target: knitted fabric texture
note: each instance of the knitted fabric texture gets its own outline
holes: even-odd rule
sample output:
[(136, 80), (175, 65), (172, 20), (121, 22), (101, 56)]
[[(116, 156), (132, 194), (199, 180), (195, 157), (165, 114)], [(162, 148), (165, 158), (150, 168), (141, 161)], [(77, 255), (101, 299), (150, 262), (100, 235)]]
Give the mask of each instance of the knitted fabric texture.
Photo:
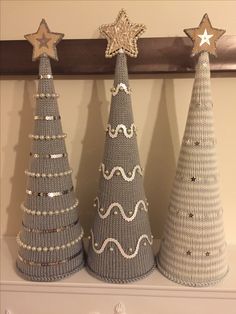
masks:
[(216, 142), (214, 129), (212, 103), (210, 83), (210, 76), (209, 57), (207, 51), (200, 54), (196, 69), (196, 73), (185, 131), (179, 157), (176, 174), (170, 199), (170, 203), (162, 241), (160, 250), (157, 260), (159, 270), (168, 278), (178, 283), (190, 286), (204, 286), (214, 284), (220, 280), (226, 275), (228, 268), (226, 260), (226, 246), (224, 234), (223, 219), (223, 212), (220, 197), (218, 179), (218, 173), (215, 146)]
[(131, 126), (134, 124), (131, 102), (131, 98), (129, 92), (129, 85), (126, 56), (124, 53), (119, 53), (117, 57), (114, 84), (114, 89), (118, 86), (123, 86), (118, 92), (113, 94), (108, 124), (109, 128), (107, 129), (103, 162), (100, 169), (101, 173), (98, 194), (94, 204), (97, 212), (91, 234), (91, 239), (88, 254), (88, 269), (91, 274), (105, 281), (117, 283), (125, 283), (139, 279), (150, 273), (153, 268), (155, 263), (152, 249), (152, 239), (147, 210), (147, 203), (143, 186), (142, 170), (140, 166), (136, 135)]
[(55, 93), (51, 70), (50, 60), (46, 55), (40, 58), (39, 74), (42, 78), (39, 80), (38, 91), (38, 97), (36, 103), (34, 131), (34, 136), (31, 149), (29, 167), (26, 173), (28, 178), (24, 203), (22, 204), (23, 214), (22, 228), (17, 237), (18, 249), (17, 267), (21, 275), (28, 280), (37, 281), (51, 281), (58, 280), (69, 275), (82, 267), (84, 262), (83, 255), (82, 238), (83, 232), (78, 219), (78, 202), (75, 197), (73, 190), (73, 185), (71, 175), (71, 171), (69, 166), (64, 138), (54, 138), (63, 134), (57, 100), (55, 97), (50, 97)]

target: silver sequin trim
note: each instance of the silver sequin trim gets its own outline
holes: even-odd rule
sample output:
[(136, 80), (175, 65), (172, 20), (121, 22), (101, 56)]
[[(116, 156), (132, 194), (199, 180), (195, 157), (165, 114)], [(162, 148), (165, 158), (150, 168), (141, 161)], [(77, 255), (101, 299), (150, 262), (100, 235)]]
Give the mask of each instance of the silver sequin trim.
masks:
[(70, 193), (72, 190), (73, 192), (73, 185), (70, 189), (62, 191), (54, 192), (38, 192), (32, 191), (27, 189), (26, 192), (28, 195), (37, 196), (53, 197), (60, 196)]

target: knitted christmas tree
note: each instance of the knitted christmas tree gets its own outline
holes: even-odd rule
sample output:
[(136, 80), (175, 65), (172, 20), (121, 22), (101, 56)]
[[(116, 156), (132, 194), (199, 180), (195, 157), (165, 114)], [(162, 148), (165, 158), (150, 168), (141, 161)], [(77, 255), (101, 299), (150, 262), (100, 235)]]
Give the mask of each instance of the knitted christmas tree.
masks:
[(165, 225), (163, 238), (158, 258), (158, 268), (168, 278), (181, 284), (192, 286), (202, 286), (214, 284), (223, 278), (226, 274), (228, 269), (226, 261), (226, 246), (224, 234), (222, 206), (219, 193), (218, 174), (215, 149), (216, 143), (214, 131), (210, 78), (209, 53), (215, 55), (216, 41), (225, 32), (211, 26), (208, 16), (205, 14), (198, 28), (184, 30), (194, 43), (193, 54), (199, 53), (191, 100), (175, 178), (171, 195), (167, 220)]
[(63, 34), (50, 32), (45, 20), (42, 20), (37, 33), (26, 35), (25, 38), (34, 46), (33, 60), (40, 58), (38, 92), (36, 96), (36, 107), (34, 119), (34, 134), (29, 136), (32, 140), (32, 147), (30, 155), (29, 169), (24, 172), (28, 176), (25, 201), (22, 205), (23, 215), (22, 228), (17, 237), (18, 248), (17, 267), (22, 276), (29, 280), (38, 281), (51, 281), (60, 279), (80, 269), (83, 265), (83, 250), (81, 241), (83, 234), (78, 218), (78, 200), (74, 197), (73, 186), (64, 137), (67, 137), (62, 131), (61, 119), (57, 102), (58, 95), (55, 93), (49, 57), (57, 60), (56, 44), (62, 39)]
[(136, 129), (134, 124), (131, 101), (127, 67), (126, 53), (133, 57), (137, 55), (137, 49), (136, 42), (138, 38), (144, 31), (144, 26), (130, 23), (124, 10), (121, 10), (114, 24), (100, 26), (100, 31), (108, 40), (108, 46), (106, 52), (107, 58), (117, 54), (114, 83), (109, 119), (106, 134), (104, 157), (100, 168), (101, 174), (98, 195), (94, 204), (97, 210), (93, 227), (91, 231), (91, 238), (88, 255), (88, 270), (95, 276), (103, 280), (116, 283), (123, 283), (136, 280), (147, 275), (154, 268), (154, 258), (151, 245), (152, 239), (148, 216), (147, 202), (145, 196), (143, 185), (143, 174), (140, 164), (136, 136)]

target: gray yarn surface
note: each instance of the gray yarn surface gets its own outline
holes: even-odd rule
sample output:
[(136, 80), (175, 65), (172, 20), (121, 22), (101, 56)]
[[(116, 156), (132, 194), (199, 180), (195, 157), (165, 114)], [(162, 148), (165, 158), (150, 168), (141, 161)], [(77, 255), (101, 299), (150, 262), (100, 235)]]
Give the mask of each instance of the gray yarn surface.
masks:
[[(89, 247), (87, 264), (89, 272), (94, 276), (102, 280), (117, 283), (121, 283), (130, 282), (141, 278), (145, 276), (153, 269), (155, 263), (151, 245), (145, 240), (141, 240), (137, 255), (132, 258), (127, 258), (122, 255), (117, 246), (113, 243), (108, 243), (102, 253), (97, 253), (93, 248), (91, 241)], [(136, 217), (131, 221), (126, 221), (122, 216), (118, 207), (114, 207), (106, 218), (102, 219), (97, 212), (95, 218), (93, 228), (94, 238), (97, 245), (97, 249), (101, 249), (104, 242), (108, 238), (116, 239), (126, 254), (133, 254), (139, 239), (144, 234), (151, 238), (151, 233), (148, 215), (147, 211), (138, 210)], [(128, 182), (121, 176), (114, 175), (110, 180), (106, 180), (101, 173), (97, 197), (98, 196), (100, 203), (100, 208), (107, 210), (110, 205), (114, 203), (119, 203), (124, 210), (124, 214), (128, 217), (130, 211), (134, 212), (135, 206), (138, 201), (142, 200), (146, 202), (142, 176), (138, 172), (132, 182)], [(103, 163), (109, 172), (116, 166), (122, 167), (126, 174), (132, 171), (136, 165), (140, 165), (136, 135), (127, 139), (123, 133), (112, 139), (107, 132), (105, 143)], [(115, 130), (118, 124), (122, 124), (129, 128), (134, 122), (130, 95), (120, 90), (117, 95), (112, 97), (110, 112), (108, 123)], [(128, 88), (129, 84), (127, 66), (125, 54), (121, 53), (117, 57), (115, 73), (114, 88), (120, 83), (124, 83)], [(114, 248), (110, 252), (110, 246)], [(132, 248), (132, 253), (128, 250)]]
[(211, 285), (219, 281), (225, 276), (228, 271), (223, 221), (223, 214), (220, 196), (217, 164), (216, 157), (214, 123), (212, 105), (210, 81), (210, 70), (208, 53), (205, 52), (200, 54), (198, 62), (196, 66), (196, 71), (190, 106), (176, 173), (170, 198), (170, 204), (166, 223), (164, 229), (163, 239), (157, 260), (159, 270), (168, 278), (181, 284), (192, 286), (204, 286)]
[[(47, 213), (58, 211), (69, 208), (75, 204), (76, 200), (73, 190), (66, 194), (53, 197), (32, 195), (26, 195), (23, 205), (28, 209), (35, 211), (46, 212), (48, 215), (34, 215), (24, 212), (22, 220), (23, 224), (20, 233), (20, 238), (22, 242), (31, 247), (48, 247), (46, 248), (61, 246), (72, 242), (82, 234), (82, 229), (78, 220), (78, 209), (77, 207), (67, 212), (50, 215)], [(47, 281), (58, 280), (80, 269), (84, 262), (82, 241), (81, 240), (69, 247), (62, 249), (44, 252), (33, 251), (21, 246), (18, 247), (18, 253), (24, 261), (22, 261), (18, 258), (16, 263), (20, 274), (27, 280), (38, 281)], [(69, 164), (67, 156), (55, 159), (43, 158), (42, 155), (49, 154), (67, 154), (66, 150), (65, 139), (44, 140), (32, 140), (31, 153), (40, 155), (40, 158), (28, 157), (30, 158), (28, 171), (36, 173), (51, 173), (51, 174), (64, 172), (70, 170)], [(70, 190), (73, 185), (71, 175), (50, 178), (34, 177), (28, 177), (26, 189), (35, 192), (59, 192)], [(63, 134), (61, 120), (35, 120), (33, 134), (38, 135), (58, 135)], [(56, 98), (38, 98), (36, 102), (35, 116), (60, 116)], [(38, 86), (38, 93), (51, 94), (55, 93), (54, 85), (52, 79), (40, 79)], [(45, 56), (40, 57), (39, 75), (51, 74), (51, 67), (49, 58)], [(52, 266), (38, 265), (38, 263), (57, 263)], [(62, 228), (62, 230), (57, 232), (49, 232), (50, 230)], [(37, 262), (37, 266), (32, 264)], [(60, 261), (66, 261), (61, 264)]]

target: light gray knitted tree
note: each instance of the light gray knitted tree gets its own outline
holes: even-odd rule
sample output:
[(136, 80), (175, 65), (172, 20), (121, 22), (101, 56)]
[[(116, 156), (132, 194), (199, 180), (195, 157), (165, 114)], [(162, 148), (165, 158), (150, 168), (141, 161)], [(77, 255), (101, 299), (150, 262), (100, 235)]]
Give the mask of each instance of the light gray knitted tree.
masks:
[[(98, 195), (94, 204), (97, 212), (91, 234), (88, 256), (88, 271), (93, 275), (105, 281), (117, 283), (123, 283), (136, 280), (147, 275), (154, 267), (154, 258), (151, 245), (152, 238), (147, 210), (147, 205), (143, 185), (142, 171), (140, 164), (136, 136), (136, 129), (134, 125), (127, 68), (126, 53), (132, 56), (137, 56), (136, 40), (144, 30), (143, 25), (131, 24), (128, 20), (126, 13), (122, 10), (114, 24), (105, 25), (100, 28), (101, 33), (109, 39), (106, 54), (108, 58), (118, 53), (116, 63), (114, 85), (112, 89), (112, 97), (110, 113), (106, 134), (104, 157), (100, 168), (101, 174)], [(128, 47), (129, 42), (133, 42), (132, 46)], [(125, 39), (124, 32), (127, 36)]]
[(34, 47), (33, 60), (40, 58), (38, 92), (36, 96), (36, 107), (34, 119), (34, 134), (29, 136), (32, 140), (32, 145), (30, 156), (29, 169), (24, 172), (28, 176), (25, 201), (22, 205), (23, 215), (22, 227), (17, 237), (18, 248), (17, 269), (24, 278), (34, 281), (51, 281), (58, 280), (69, 275), (83, 267), (83, 249), (81, 240), (83, 235), (83, 231), (78, 220), (78, 200), (74, 197), (73, 186), (64, 137), (67, 136), (62, 132), (61, 119), (57, 102), (57, 94), (55, 93), (49, 57), (57, 60), (56, 45), (62, 38), (64, 34), (51, 33), (44, 19), (42, 20), (37, 33), (24, 36)]
[(210, 80), (209, 53), (215, 54), (215, 42), (225, 31), (213, 28), (205, 14), (198, 28), (185, 30), (186, 34), (194, 41), (193, 54), (200, 53), (197, 63), (191, 101), (188, 114), (186, 126), (179, 157), (176, 174), (170, 199), (170, 203), (161, 246), (157, 261), (159, 270), (168, 278), (181, 284), (192, 286), (202, 286), (214, 284), (223, 278), (226, 274), (228, 269), (226, 261), (226, 247), (223, 223), (223, 212), (220, 198), (215, 146), (216, 144), (214, 128)]

